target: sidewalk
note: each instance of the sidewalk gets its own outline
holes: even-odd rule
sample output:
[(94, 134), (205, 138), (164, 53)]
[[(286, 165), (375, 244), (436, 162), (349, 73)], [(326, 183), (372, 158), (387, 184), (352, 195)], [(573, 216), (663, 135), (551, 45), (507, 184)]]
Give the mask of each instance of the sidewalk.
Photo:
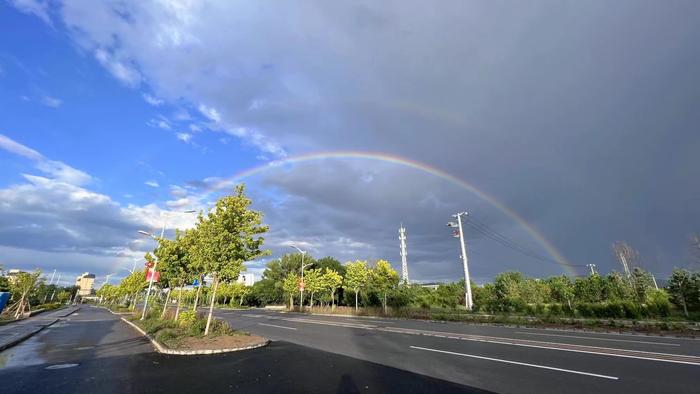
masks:
[(70, 306), (66, 308), (50, 312), (43, 313), (23, 320), (15, 323), (11, 323), (0, 327), (0, 352), (21, 342), (47, 327), (53, 324), (61, 318), (70, 315), (80, 308), (77, 306)]

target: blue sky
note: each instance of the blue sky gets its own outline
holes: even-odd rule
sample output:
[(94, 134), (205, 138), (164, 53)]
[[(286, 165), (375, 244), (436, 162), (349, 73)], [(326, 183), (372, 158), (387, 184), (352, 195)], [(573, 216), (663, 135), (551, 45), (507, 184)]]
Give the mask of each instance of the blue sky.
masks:
[[(0, 263), (9, 268), (60, 270), (74, 276), (86, 270), (103, 275), (128, 268), (154, 245), (136, 235), (139, 228), (156, 229), (168, 218), (168, 232), (193, 224), (183, 209), (202, 209), (224, 190), (211, 194), (207, 187), (251, 167), (314, 152), (350, 150), (379, 152), (425, 163), (470, 183), (519, 214), (584, 274), (586, 263), (595, 263), (604, 272), (620, 268), (609, 248), (614, 241), (624, 240), (640, 251), (640, 265), (663, 277), (675, 266), (693, 266), (689, 235), (700, 231), (698, 123), (700, 11), (696, 2), (681, 0), (670, 5), (638, 1), (570, 3), (537, 1), (527, 5), (486, 2), (445, 2), (439, 10), (428, 4), (290, 2), (272, 5), (235, 1), (65, 1), (13, 0), (0, 3), (0, 26), (12, 34), (0, 34)], [(271, 230), (266, 240), (274, 258), (288, 251), (291, 241), (306, 247), (316, 256), (332, 255), (342, 260), (387, 258), (398, 268), (398, 223), (408, 227), (410, 273), (417, 280), (457, 280), (462, 275), (455, 243), (443, 227), (454, 211), (468, 210), (489, 226), (545, 258), (531, 258), (472, 232), (467, 232), (474, 277), (482, 282), (507, 269), (517, 269), (535, 277), (565, 272), (530, 231), (488, 201), (442, 178), (394, 163), (348, 157), (274, 166), (245, 180), (256, 207), (264, 212)], [(248, 264), (251, 272), (262, 273), (264, 260)]]

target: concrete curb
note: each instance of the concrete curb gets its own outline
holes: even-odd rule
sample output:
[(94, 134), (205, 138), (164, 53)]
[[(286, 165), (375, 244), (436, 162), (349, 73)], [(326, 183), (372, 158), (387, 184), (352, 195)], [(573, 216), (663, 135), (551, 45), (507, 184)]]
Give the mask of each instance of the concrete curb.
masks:
[[(253, 349), (266, 346), (271, 342), (267, 339), (261, 343), (244, 347), (236, 348), (215, 349), (203, 350), (177, 350), (169, 349), (162, 345), (150, 335), (138, 326), (121, 316), (120, 319), (132, 327), (149, 340), (158, 353), (173, 355), (202, 355), (211, 354), (228, 353), (233, 352)], [(118, 315), (111, 311), (110, 312), (116, 315)], [(103, 308), (108, 310), (108, 308)]]
[(0, 344), (0, 351), (3, 351), (16, 345), (20, 343), (41, 331), (46, 328), (56, 323), (60, 319), (56, 318), (51, 322), (41, 326), (39, 328), (29, 332), (9, 342), (4, 344)]

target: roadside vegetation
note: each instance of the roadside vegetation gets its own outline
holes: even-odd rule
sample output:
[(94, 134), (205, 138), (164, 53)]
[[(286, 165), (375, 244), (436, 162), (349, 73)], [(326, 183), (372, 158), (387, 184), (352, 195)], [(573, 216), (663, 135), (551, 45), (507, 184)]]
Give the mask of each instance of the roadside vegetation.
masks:
[[(269, 252), (261, 249), (267, 227), (262, 224), (262, 213), (248, 209), (251, 202), (244, 194), (244, 186), (238, 186), (234, 195), (217, 200), (216, 208), (204, 215), (200, 213), (196, 227), (176, 234), (173, 240), (159, 239), (155, 250), (145, 256), (148, 261), (158, 260), (160, 282), (154, 285), (154, 305), (160, 305), (162, 318), (178, 322), (179, 316), (187, 311), (196, 311), (198, 306), (240, 308), (280, 305), (291, 311), (480, 322), (526, 324), (553, 324), (622, 327), (643, 327), (647, 329), (686, 331), (697, 330), (700, 319), (700, 273), (677, 268), (659, 288), (655, 278), (638, 264), (630, 264), (629, 271), (573, 277), (565, 275), (534, 279), (516, 271), (502, 272), (492, 282), (481, 284), (472, 283), (473, 311), (465, 310), (465, 282), (461, 281), (431, 285), (402, 283), (398, 274), (387, 260), (342, 262), (330, 256), (318, 259), (298, 253), (284, 255), (268, 262), (262, 278), (251, 287), (235, 282), (246, 263)], [(133, 273), (116, 286), (105, 285), (97, 293), (103, 301), (131, 311), (142, 301), (148, 284), (145, 270)], [(305, 265), (303, 282), (301, 276), (302, 257)], [(303, 306), (299, 303), (303, 286)], [(206, 318), (211, 326), (211, 312)], [(204, 326), (205, 335), (212, 329)]]
[(25, 318), (35, 314), (60, 308), (75, 298), (78, 289), (74, 286), (66, 287), (61, 287), (54, 284), (47, 285), (41, 276), (42, 272), (38, 269), (33, 272), (20, 272), (11, 279), (5, 276), (0, 277), (0, 292), (10, 292), (10, 297), (7, 304), (0, 315), (0, 324), (5, 324), (9, 322)]

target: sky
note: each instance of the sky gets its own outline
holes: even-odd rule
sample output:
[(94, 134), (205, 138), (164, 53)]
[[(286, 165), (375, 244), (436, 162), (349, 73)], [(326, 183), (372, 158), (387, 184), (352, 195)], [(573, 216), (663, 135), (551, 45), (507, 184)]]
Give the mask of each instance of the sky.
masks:
[(611, 243), (624, 240), (640, 252), (639, 265), (663, 278), (675, 267), (692, 267), (689, 235), (700, 232), (700, 3), (694, 1), (445, 1), (438, 3), (406, 1), (322, 2), (11, 0), (0, 2), (0, 125), (0, 266), (61, 273), (65, 285), (83, 271), (119, 278), (143, 263), (143, 254), (156, 245), (136, 231), (159, 231), (165, 224), (167, 237), (194, 224), (194, 216), (183, 211), (204, 209), (241, 181), (270, 228), (265, 244), (272, 255), (246, 264), (248, 271), (260, 275), (266, 262), (300, 246), (316, 257), (331, 255), (343, 261), (387, 259), (400, 271), (398, 228), (403, 223), (407, 230), (409, 277), (416, 281), (449, 281), (463, 278), (459, 244), (445, 224), (462, 211), (508, 240), (509, 248), (467, 225), (465, 232), (471, 277), (480, 284), (509, 269), (531, 276), (586, 275), (590, 263), (603, 273), (622, 268), (612, 254)]

